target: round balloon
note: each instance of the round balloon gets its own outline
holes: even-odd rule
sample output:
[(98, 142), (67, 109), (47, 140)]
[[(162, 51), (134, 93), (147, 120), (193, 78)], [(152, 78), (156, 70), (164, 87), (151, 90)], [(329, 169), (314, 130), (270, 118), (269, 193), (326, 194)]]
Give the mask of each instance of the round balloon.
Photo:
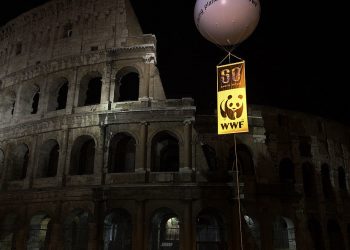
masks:
[(239, 44), (251, 35), (255, 29), (260, 19), (260, 4), (259, 0), (197, 0), (194, 11), (194, 18), (197, 28), (203, 37), (213, 43), (224, 46), (233, 46)]

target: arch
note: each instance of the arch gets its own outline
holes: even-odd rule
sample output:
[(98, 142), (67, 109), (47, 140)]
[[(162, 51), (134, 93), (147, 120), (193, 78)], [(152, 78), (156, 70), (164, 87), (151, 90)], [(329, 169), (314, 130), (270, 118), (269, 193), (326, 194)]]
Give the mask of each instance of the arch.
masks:
[(116, 76), (114, 94), (114, 102), (131, 101), (133, 101), (138, 100), (139, 94), (139, 74), (136, 68), (132, 67), (126, 67), (120, 70), (119, 70)]
[(295, 233), (294, 224), (292, 220), (288, 218), (280, 216), (277, 216), (274, 222), (273, 229), (273, 236), (274, 250), (296, 250)]
[(132, 222), (130, 214), (126, 210), (122, 209), (115, 209), (105, 217), (104, 222), (104, 250), (116, 249), (125, 250), (132, 250)]
[(21, 180), (22, 180), (26, 178), (29, 161), (29, 149), (27, 145), (25, 144), (19, 144), (15, 149), (11, 157), (12, 158), (12, 162), (11, 166), (8, 171), (10, 171), (9, 172), (8, 176), (10, 181)]
[(38, 88), (34, 94), (33, 98), (32, 99), (32, 109), (31, 114), (36, 114), (38, 111), (40, 96), (40, 89), (38, 86)]
[(95, 140), (90, 136), (86, 135), (82, 135), (77, 138), (74, 143), (72, 149), (71, 153), (70, 166), (70, 175), (82, 175), (93, 174), (94, 169), (95, 147)]
[(310, 233), (312, 241), (313, 249), (311, 250), (325, 250), (325, 248), (323, 238), (322, 228), (318, 220), (312, 218), (308, 220), (308, 229)]
[(344, 239), (339, 225), (337, 221), (333, 219), (329, 219), (327, 225), (327, 229), (329, 240), (329, 245), (330, 249), (345, 250), (345, 248)]
[(60, 110), (66, 108), (67, 100), (68, 93), (69, 83), (67, 79), (63, 77), (56, 78), (58, 79), (53, 80), (52, 85), (49, 90), (48, 107), (48, 111)]
[(206, 144), (203, 144), (202, 147), (203, 152), (209, 168), (209, 171), (216, 171), (218, 168), (217, 163), (217, 159), (216, 152), (214, 148)]
[(222, 219), (220, 215), (215, 211), (211, 209), (202, 210), (198, 215), (196, 219), (196, 249), (200, 250), (221, 249), (226, 249), (225, 247), (226, 245), (224, 224)]
[[(238, 170), (240, 175), (250, 176), (254, 176), (255, 175), (255, 171), (253, 159), (250, 151), (246, 145), (242, 144), (237, 144), (236, 146)], [(227, 167), (228, 171), (235, 169), (235, 164), (236, 159), (235, 150), (234, 146), (229, 149), (228, 162), (228, 163)]]
[(87, 249), (88, 245), (88, 233), (89, 213), (81, 209), (75, 209), (68, 215), (64, 221), (64, 249)]
[(259, 249), (261, 248), (261, 238), (260, 229), (260, 225), (256, 220), (251, 217), (247, 215), (243, 215), (244, 219), (249, 230)]
[(338, 183), (340, 190), (345, 191), (347, 191), (347, 186), (345, 170), (343, 167), (338, 167)]
[(29, 234), (28, 238), (27, 247), (28, 250), (47, 249), (49, 245), (50, 236), (51, 232), (51, 223), (50, 225), (51, 220), (50, 216), (47, 213), (43, 212), (35, 215), (31, 218), (29, 228)]
[(134, 138), (128, 134), (124, 133), (119, 133), (114, 135), (110, 142), (109, 155), (109, 159), (108, 168), (110, 173), (114, 173), (133, 172), (135, 171), (135, 162), (136, 142)]
[(150, 250), (156, 250), (165, 248), (171, 250), (179, 250), (180, 244), (179, 245), (180, 237), (180, 222), (178, 217), (171, 209), (167, 208), (161, 208), (156, 211), (153, 216), (151, 222), (150, 246)]
[(279, 173), (280, 181), (283, 183), (293, 183), (295, 182), (294, 165), (292, 161), (288, 158), (285, 158), (281, 160), (279, 166)]
[(39, 149), (39, 154), (38, 167), (36, 175), (39, 178), (52, 177), (56, 176), (57, 172), (58, 165), (59, 159), (59, 150), (60, 150), (58, 142), (56, 140), (50, 139), (43, 143)]
[(331, 183), (329, 166), (327, 164), (323, 164), (321, 167), (321, 172), (322, 186), (324, 197), (327, 200), (333, 200), (334, 198), (333, 188)]
[(313, 165), (308, 162), (304, 162), (302, 166), (303, 182), (303, 187), (305, 196), (309, 198), (313, 197), (317, 197), (317, 193), (315, 179), (315, 174)]
[(81, 79), (80, 84), (78, 103), (79, 108), (81, 106), (95, 105), (100, 103), (101, 97), (102, 80), (102, 76), (99, 72), (95, 71), (87, 74)]
[(0, 94), (0, 112), (2, 115), (1, 121), (0, 122), (4, 121), (8, 121), (13, 116), (15, 107), (16, 105), (16, 94), (14, 91), (10, 90), (5, 90), (1, 93)]
[(14, 213), (10, 213), (5, 216), (0, 225), (0, 249), (5, 250), (11, 250), (14, 248), (15, 242), (14, 244), (15, 239), (15, 235), (18, 228), (18, 216)]
[(158, 133), (154, 136), (152, 140), (151, 155), (151, 172), (175, 172), (179, 171), (179, 143), (178, 138), (171, 133), (167, 131), (163, 131)]
[(19, 104), (17, 105), (18, 113), (24, 115), (32, 114), (36, 114), (38, 112), (40, 99), (40, 86), (36, 84), (30, 84), (22, 86), (20, 93)]

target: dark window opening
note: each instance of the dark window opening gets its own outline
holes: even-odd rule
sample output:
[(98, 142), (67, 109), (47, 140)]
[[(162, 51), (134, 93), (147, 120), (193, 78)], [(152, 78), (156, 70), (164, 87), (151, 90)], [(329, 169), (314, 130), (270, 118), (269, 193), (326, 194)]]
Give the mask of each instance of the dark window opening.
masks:
[(172, 136), (167, 133), (160, 133), (153, 139), (152, 146), (152, 172), (175, 172), (179, 171), (179, 149), (178, 140)]
[(14, 113), (15, 107), (15, 103), (17, 102), (13, 101), (12, 104), (11, 111), (11, 115), (15, 114)]
[(104, 223), (104, 250), (118, 249), (119, 250), (132, 250), (132, 235), (131, 216), (126, 211), (122, 210), (117, 210), (106, 216)]
[(345, 246), (344, 241), (340, 227), (337, 221), (333, 220), (329, 220), (327, 225), (327, 229), (329, 238), (329, 243), (330, 249), (345, 250)]
[(82, 145), (79, 156), (78, 170), (77, 175), (92, 174), (93, 172), (94, 164), (95, 144), (93, 139), (90, 139)]
[(210, 146), (205, 144), (206, 145), (202, 145), (202, 147), (208, 166), (210, 171), (216, 171), (218, 169), (217, 164), (217, 159), (215, 150)]
[(121, 78), (120, 82), (119, 93), (119, 97), (118, 101), (120, 102), (125, 101), (133, 101), (138, 100), (139, 92), (139, 75), (136, 73), (131, 73), (127, 74)]
[(135, 156), (136, 144), (135, 139), (131, 137), (126, 135), (116, 135), (112, 140), (110, 148), (109, 159), (109, 172), (111, 173), (134, 172), (135, 168)]
[(311, 237), (313, 245), (313, 249), (310, 250), (325, 250), (325, 249), (323, 241), (323, 236), (322, 229), (320, 224), (317, 220), (313, 219), (309, 219), (308, 223), (308, 227)]
[(101, 93), (102, 81), (102, 77), (95, 77), (89, 81), (88, 86), (86, 93), (86, 97), (84, 105), (86, 106), (91, 105), (99, 104), (100, 103)]
[(65, 109), (66, 107), (67, 98), (68, 92), (68, 82), (66, 81), (61, 87), (59, 90), (57, 100), (57, 105), (56, 110), (58, 110)]
[(97, 51), (98, 50), (98, 46), (91, 46), (90, 50), (93, 51)]
[(68, 38), (72, 36), (73, 29), (73, 25), (71, 23), (67, 23), (69, 24), (64, 25), (63, 30), (63, 38)]
[(333, 190), (330, 178), (330, 174), (328, 165), (324, 164), (325, 165), (322, 165), (321, 169), (322, 183), (323, 193), (326, 200), (333, 200), (334, 196), (333, 194)]
[(15, 50), (16, 55), (17, 55), (21, 54), (22, 50), (22, 43), (17, 43), (16, 46), (16, 52)]
[(255, 169), (252, 157), (249, 151), (246, 146), (242, 144), (238, 144), (236, 147), (237, 157), (237, 165), (238, 169), (236, 169), (236, 158), (235, 149), (234, 147), (230, 148), (228, 157), (227, 166), (227, 170), (230, 171), (236, 171), (240, 172), (237, 174), (241, 175), (250, 176), (254, 176), (255, 174)]
[(304, 157), (309, 157), (313, 156), (311, 154), (311, 147), (310, 143), (306, 142), (300, 142), (299, 145), (299, 151), (301, 156)]
[(52, 149), (50, 152), (48, 164), (47, 173), (47, 177), (52, 177), (56, 176), (57, 172), (59, 156), (59, 146), (57, 143)]
[(31, 114), (36, 114), (38, 110), (39, 101), (40, 97), (40, 88), (35, 94), (33, 97), (32, 102), (32, 110)]
[(29, 151), (25, 151), (27, 152), (24, 154), (22, 166), (21, 179), (25, 179), (27, 174), (28, 165), (29, 161)]
[(295, 181), (294, 170), (294, 166), (293, 162), (289, 159), (282, 159), (279, 166), (279, 173), (280, 181), (284, 183), (294, 183)]
[(339, 167), (338, 170), (338, 180), (339, 188), (344, 191), (346, 191), (347, 190), (346, 177), (345, 171), (343, 167)]
[(303, 183), (304, 193), (306, 197), (317, 197), (317, 194), (315, 184), (315, 177), (314, 170), (312, 165), (308, 163), (304, 163), (302, 167), (303, 179)]
[(1, 224), (0, 225), (0, 249), (9, 250), (16, 249), (14, 248), (15, 242), (16, 231), (18, 227), (17, 215), (13, 213), (6, 215), (3, 219)]
[(88, 224), (88, 217), (89, 219), (88, 213), (81, 210), (76, 210), (78, 211), (75, 211), (66, 218), (64, 222), (63, 235), (64, 233), (64, 249), (75, 250), (83, 250), (88, 249), (88, 241), (89, 237)]
[(216, 215), (208, 213), (201, 213), (197, 218), (196, 223), (196, 242), (197, 250), (209, 250), (226, 249), (225, 247), (226, 243), (223, 239), (223, 228), (222, 223)]

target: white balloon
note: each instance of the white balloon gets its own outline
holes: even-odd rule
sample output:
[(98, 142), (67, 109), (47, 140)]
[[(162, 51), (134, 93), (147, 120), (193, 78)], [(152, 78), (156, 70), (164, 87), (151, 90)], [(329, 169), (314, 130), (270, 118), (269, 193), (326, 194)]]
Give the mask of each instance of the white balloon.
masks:
[(224, 46), (233, 46), (239, 44), (250, 36), (253, 32), (258, 24), (260, 17), (260, 4), (259, 0), (197, 0), (194, 11), (194, 18), (197, 28), (203, 37), (213, 43)]

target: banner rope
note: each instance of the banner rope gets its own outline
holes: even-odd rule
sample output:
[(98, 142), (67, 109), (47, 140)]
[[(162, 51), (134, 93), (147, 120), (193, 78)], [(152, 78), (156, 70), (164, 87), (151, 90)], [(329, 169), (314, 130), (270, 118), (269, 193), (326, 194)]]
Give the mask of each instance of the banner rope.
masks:
[(237, 148), (236, 137), (234, 133), (234, 142), (235, 158), (235, 162), (234, 167), (235, 165), (236, 179), (237, 191), (238, 215), (239, 224), (240, 238), (240, 249), (243, 250), (244, 250), (243, 245), (243, 239), (242, 224), (241, 211), (240, 192), (240, 187), (239, 172), (238, 163)]

